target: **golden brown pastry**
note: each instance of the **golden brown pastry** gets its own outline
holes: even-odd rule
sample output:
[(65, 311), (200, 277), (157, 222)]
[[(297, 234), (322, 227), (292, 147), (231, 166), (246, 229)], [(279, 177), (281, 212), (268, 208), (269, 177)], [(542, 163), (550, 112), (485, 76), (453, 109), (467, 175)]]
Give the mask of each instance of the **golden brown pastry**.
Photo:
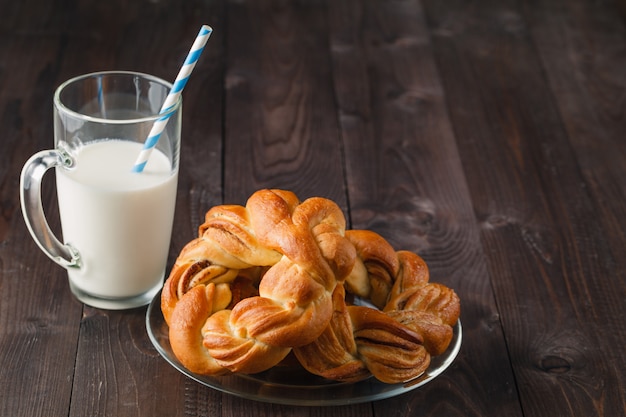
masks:
[(430, 363), (430, 356), (423, 344), (423, 339), (419, 334), (380, 311), (372, 308), (346, 304), (343, 285), (338, 285), (333, 297), (335, 308), (333, 318), (323, 333), (313, 343), (293, 349), (294, 353), (301, 365), (311, 373), (333, 380), (352, 382), (361, 380), (373, 375), (383, 382), (392, 383), (406, 381), (422, 374)]
[(379, 235), (370, 231), (354, 230), (346, 232), (346, 236), (357, 248), (357, 261), (345, 284), (352, 293), (370, 301), (382, 311), (360, 306), (347, 306), (342, 289), (338, 287), (335, 298), (335, 316), (320, 338), (308, 345), (294, 349), (295, 355), (303, 366), (312, 373), (332, 379), (346, 381), (355, 381), (369, 375), (368, 371), (381, 381), (391, 383), (403, 382), (421, 375), (428, 367), (431, 356), (439, 355), (447, 349), (453, 335), (452, 327), (458, 319), (460, 312), (460, 302), (454, 291), (440, 284), (430, 283), (427, 265), (419, 255), (406, 251), (397, 252)]
[[(212, 359), (222, 367), (234, 372), (255, 373), (272, 367), (285, 357), (292, 347), (309, 343), (316, 339), (327, 326), (333, 313), (332, 294), (337, 284), (351, 271), (356, 255), (353, 245), (344, 237), (345, 219), (339, 207), (329, 199), (311, 198), (301, 203), (293, 193), (280, 190), (261, 190), (250, 197), (245, 208), (240, 206), (218, 206), (208, 211), (205, 222), (199, 229), (200, 237), (191, 242), (182, 250), (166, 283), (162, 295), (162, 308), (164, 316), (170, 327), (170, 338), (186, 339), (172, 346), (174, 353), (186, 367), (195, 366), (206, 357), (205, 352), (195, 346), (199, 339)], [(196, 319), (177, 312), (182, 302), (195, 287), (209, 284), (215, 286), (202, 319), (201, 335), (188, 322), (196, 323)], [(235, 303), (232, 309), (225, 309), (232, 302), (233, 282), (244, 274), (260, 279), (258, 286), (259, 295), (245, 298)], [(250, 271), (261, 270), (257, 267), (268, 267), (260, 277)], [(188, 331), (191, 326), (196, 332)]]
[[(163, 289), (161, 303), (163, 314), (170, 327), (170, 340), (175, 356), (191, 371), (202, 374), (220, 374), (226, 372), (256, 373), (276, 365), (292, 351), (303, 366), (312, 373), (334, 380), (355, 381), (373, 375), (381, 381), (392, 383), (406, 381), (419, 376), (429, 365), (431, 356), (446, 351), (452, 336), (452, 327), (459, 318), (460, 302), (454, 291), (440, 284), (430, 283), (428, 269), (423, 259), (414, 253), (394, 250), (384, 238), (373, 232), (359, 230), (345, 231), (345, 220), (339, 207), (329, 199), (313, 198), (300, 202), (293, 193), (281, 190), (261, 190), (252, 195), (244, 207), (232, 205), (217, 206), (208, 211), (198, 237), (183, 248)], [(375, 308), (351, 304), (355, 297), (372, 303)]]

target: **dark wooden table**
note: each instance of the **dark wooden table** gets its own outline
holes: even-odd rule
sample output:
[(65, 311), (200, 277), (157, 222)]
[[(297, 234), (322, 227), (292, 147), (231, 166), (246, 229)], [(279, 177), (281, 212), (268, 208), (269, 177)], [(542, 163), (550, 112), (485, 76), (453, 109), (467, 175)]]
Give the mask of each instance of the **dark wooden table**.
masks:
[[(626, 62), (626, 8), (623, 1), (561, 0), (262, 1), (240, 0), (144, 1), (0, 0), (0, 416), (380, 416), (618, 416), (626, 414)], [(430, 265), (431, 279), (455, 288), (462, 301), (463, 345), (455, 363), (431, 383), (390, 399), (343, 406), (298, 407), (251, 401), (210, 389), (180, 374), (157, 353), (146, 333), (144, 308), (117, 313), (85, 307), (70, 296), (65, 272), (42, 255), (28, 234), (18, 204), (18, 176), (29, 155), (52, 146), (52, 92), (61, 82), (80, 73), (113, 69), (137, 70), (173, 80), (201, 24), (210, 24), (215, 31), (184, 93), (182, 164), (169, 268), (183, 245), (193, 238), (206, 210), (219, 203), (241, 204), (257, 189), (270, 187), (294, 190), (300, 197), (321, 196), (337, 201), (352, 227), (378, 231), (397, 248), (418, 251)], [(44, 198), (50, 217), (57, 216), (54, 187), (47, 187)]]

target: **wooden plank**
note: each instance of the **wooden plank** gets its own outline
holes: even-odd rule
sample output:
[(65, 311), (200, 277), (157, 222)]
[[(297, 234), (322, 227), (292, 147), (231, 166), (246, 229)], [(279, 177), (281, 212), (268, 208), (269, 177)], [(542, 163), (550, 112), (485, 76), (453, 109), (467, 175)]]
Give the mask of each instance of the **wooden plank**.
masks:
[(85, 307), (85, 312), (80, 327), (81, 338), (76, 358), (77, 373), (75, 378), (70, 416), (100, 415), (109, 416), (135, 416), (139, 415), (164, 416), (178, 415), (211, 416), (219, 412), (221, 394), (188, 378), (166, 363), (154, 348), (147, 336), (145, 326), (145, 307), (122, 312), (106, 311)]
[[(0, 415), (14, 415), (13, 410), (20, 410), (21, 415), (42, 416), (54, 414), (66, 415), (71, 393), (78, 333), (77, 329), (81, 313), (82, 305), (72, 298), (69, 290), (65, 271), (57, 267), (34, 246), (34, 242), (16, 238), (16, 234), (10, 233), (0, 248), (0, 348), (1, 378), (4, 383), (0, 389)], [(11, 228), (21, 236), (27, 232), (24, 225)], [(25, 259), (24, 253), (33, 253), (32, 257)], [(22, 221), (21, 216), (14, 216), (15, 221)], [(26, 301), (35, 299), (38, 303)]]
[[(3, 17), (0, 46), (0, 122), (3, 128), (0, 156), (0, 276), (0, 378), (0, 415), (16, 415), (15, 410), (29, 416), (65, 415), (70, 401), (79, 323), (82, 307), (70, 294), (65, 271), (54, 264), (38, 248), (30, 237), (20, 212), (19, 199), (19, 176), (22, 166), (34, 152), (53, 147), (52, 128), (52, 99), (57, 53), (62, 47), (58, 37), (42, 37), (30, 18), (30, 8), (35, 7), (27, 2), (16, 4), (3, 1), (0, 5), (0, 13)], [(58, 212), (52, 184), (46, 179), (42, 198), (53, 229), (58, 230)], [(5, 21), (4, 16), (11, 16), (10, 21)]]
[[(174, 415), (178, 412), (182, 398), (175, 397), (176, 390), (170, 388), (180, 383), (183, 377), (171, 368), (163, 366), (163, 361), (156, 352), (145, 335), (145, 309), (136, 309), (131, 311), (117, 312), (106, 311), (85, 307), (85, 313), (80, 326), (81, 337), (76, 358), (77, 373), (75, 377), (70, 416), (98, 415), (113, 416), (130, 416), (144, 413)], [(153, 373), (157, 368), (163, 371), (158, 379)]]
[(446, 100), (435, 65), (429, 34), (419, 2), (353, 2), (332, 2), (331, 12), (332, 32), (331, 42), (343, 140), (345, 145), (352, 220), (352, 227), (372, 229), (385, 237), (398, 249), (408, 249), (420, 253), (429, 264), (432, 280), (449, 285), (457, 291), (462, 301), (462, 322), (465, 330), (461, 353), (452, 367), (434, 381), (408, 395), (375, 403), (375, 415), (388, 415), (392, 409), (399, 415), (521, 415), (513, 378), (475, 222), (451, 124), (446, 111)]
[[(602, 265), (609, 245), (595, 213), (596, 206), (564, 126), (530, 34), (530, 29), (517, 2), (447, 2), (425, 1), (428, 21), (433, 30), (434, 49), (446, 91), (451, 115), (476, 214), (481, 226), (481, 239), (484, 245), (525, 415), (623, 415), (623, 397), (614, 390), (623, 384), (623, 373), (611, 356), (615, 341), (608, 333), (619, 329), (623, 339), (623, 326), (601, 314), (607, 297), (623, 296), (623, 284), (606, 278), (607, 267)], [(556, 18), (561, 15), (558, 8), (540, 11)], [(554, 77), (567, 76), (554, 67)], [(619, 305), (619, 301), (612, 299), (607, 304)], [(556, 39), (549, 37), (544, 40), (549, 44)], [(581, 2), (567, 2), (574, 7)]]
[(226, 77), (225, 152), (225, 201), (241, 204), (256, 190), (262, 188), (282, 188), (292, 190), (302, 199), (314, 196), (330, 197), (343, 208), (347, 208), (337, 121), (332, 86), (330, 59), (327, 44), (327, 32), (324, 2), (294, 2), (269, 1), (265, 2), (232, 2), (229, 6), (228, 43), (228, 60)]
[(598, 353), (605, 355), (602, 384), (594, 401), (608, 415), (626, 414), (626, 355), (623, 350), (611, 347), (623, 345), (626, 340), (626, 260), (623, 255), (626, 251), (626, 148), (626, 106), (623, 101), (626, 94), (626, 27), (611, 3), (598, 3), (583, 0), (575, 2), (540, 2), (524, 12), (530, 24), (532, 37), (541, 58), (569, 139), (579, 165), (592, 208), (594, 221), (575, 231), (576, 239), (584, 243), (577, 248), (582, 259), (577, 263), (584, 275), (577, 283), (579, 293), (588, 298), (582, 303), (588, 305), (579, 315), (595, 317), (592, 322), (601, 341)]

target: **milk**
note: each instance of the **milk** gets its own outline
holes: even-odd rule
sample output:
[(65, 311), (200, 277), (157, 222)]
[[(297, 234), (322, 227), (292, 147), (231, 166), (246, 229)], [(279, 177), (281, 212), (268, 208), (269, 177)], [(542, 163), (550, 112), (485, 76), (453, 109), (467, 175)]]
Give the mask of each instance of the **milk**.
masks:
[(88, 294), (96, 294), (101, 298), (123, 298), (136, 296), (152, 289), (155, 294), (163, 283), (172, 229), (177, 183), (177, 173), (172, 173), (170, 161), (161, 151), (154, 150), (143, 172), (134, 174), (131, 170), (143, 144), (119, 140), (104, 140), (92, 142), (78, 149), (75, 155), (75, 168), (56, 168), (57, 189), (63, 237), (64, 242), (76, 248), (80, 255), (81, 267), (68, 269), (70, 285)]

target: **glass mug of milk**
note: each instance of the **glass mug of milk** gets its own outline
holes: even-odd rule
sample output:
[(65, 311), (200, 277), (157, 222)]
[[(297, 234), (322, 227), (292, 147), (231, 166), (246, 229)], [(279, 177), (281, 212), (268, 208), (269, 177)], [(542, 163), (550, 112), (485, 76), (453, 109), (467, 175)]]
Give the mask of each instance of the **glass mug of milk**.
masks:
[[(71, 291), (81, 302), (102, 309), (128, 309), (148, 304), (162, 287), (170, 245), (175, 205), (179, 164), (181, 121), (181, 99), (164, 114), (158, 114), (172, 86), (172, 84), (152, 76), (133, 72), (101, 72), (76, 77), (62, 84), (54, 94), (54, 149), (38, 152), (26, 162), (21, 174), (21, 204), (26, 224), (37, 245), (56, 263), (67, 269)], [(44, 215), (41, 198), (41, 185), (45, 172), (55, 167), (57, 193), (63, 243), (52, 232)], [(168, 115), (169, 119), (142, 172), (133, 172), (133, 167), (155, 121)]]

